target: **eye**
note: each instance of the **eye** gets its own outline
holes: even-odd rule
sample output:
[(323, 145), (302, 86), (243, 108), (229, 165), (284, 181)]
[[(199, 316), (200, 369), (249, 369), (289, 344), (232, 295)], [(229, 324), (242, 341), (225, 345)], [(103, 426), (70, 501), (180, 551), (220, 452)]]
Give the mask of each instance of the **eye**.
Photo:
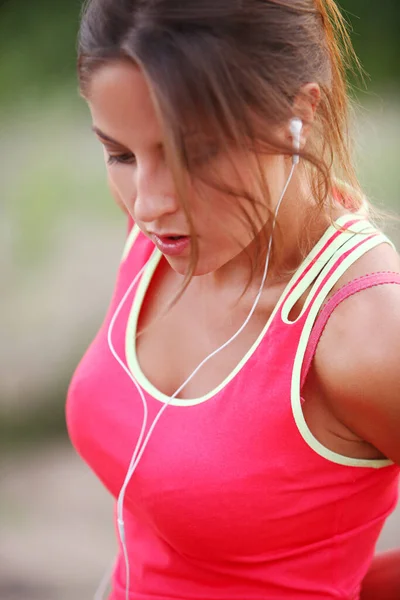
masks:
[(122, 153), (124, 154), (119, 154), (111, 155), (113, 154), (108, 154), (107, 164), (109, 165), (118, 164), (133, 164), (137, 161), (136, 160), (135, 156), (131, 153)]

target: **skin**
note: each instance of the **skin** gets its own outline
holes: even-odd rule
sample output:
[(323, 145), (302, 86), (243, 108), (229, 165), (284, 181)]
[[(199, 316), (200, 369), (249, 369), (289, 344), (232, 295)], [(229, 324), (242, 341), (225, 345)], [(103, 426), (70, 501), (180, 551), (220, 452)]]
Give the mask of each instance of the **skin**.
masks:
[[(121, 62), (105, 66), (92, 78), (88, 98), (95, 132), (104, 146), (105, 156), (115, 157), (119, 155), (124, 163), (107, 164), (108, 179), (114, 195), (146, 235), (152, 232), (188, 234), (189, 230), (184, 214), (177, 201), (171, 173), (165, 161), (161, 128), (155, 113), (146, 82), (140, 70), (127, 63)], [(251, 244), (253, 238), (246, 223), (237, 222), (240, 211), (240, 201), (236, 204), (221, 194), (197, 181), (190, 184), (189, 206), (195, 225), (200, 255), (196, 276), (207, 275), (210, 283), (228, 284), (234, 271), (240, 270), (242, 282), (248, 277), (248, 265), (244, 258), (243, 249)], [(212, 147), (212, 140), (205, 139), (199, 134), (188, 137), (189, 152), (196, 160), (197, 169), (216, 169), (224, 181), (234, 185), (243, 183), (252, 166), (248, 158), (238, 152), (233, 153), (233, 165), (222, 155), (212, 155), (212, 161), (203, 159)], [(311, 191), (304, 180), (300, 181), (296, 173), (293, 183), (286, 196), (280, 220), (281, 225), (285, 219), (289, 221), (285, 229), (290, 238), (285, 238), (288, 255), (297, 249), (299, 232), (303, 229), (305, 220), (302, 212), (295, 208), (299, 202), (299, 191), (301, 187), (302, 205), (310, 204)], [(273, 203), (262, 212), (264, 223), (268, 217), (267, 208), (274, 210), (289, 173), (292, 160), (279, 156), (272, 156), (263, 160)], [(166, 258), (173, 270), (183, 276), (187, 271), (189, 250), (182, 257)], [(313, 109), (311, 103), (309, 108), (304, 110), (312, 121)], [(282, 131), (279, 136), (290, 140), (289, 131)], [(107, 140), (103, 134), (117, 141), (117, 145)], [(205, 144), (205, 150), (199, 148), (201, 143)], [(237, 172), (243, 176), (239, 180)], [(328, 222), (325, 217), (323, 227)]]
[[(166, 394), (172, 394), (203, 359), (236, 332), (249, 312), (260, 284), (258, 277), (241, 297), (248, 278), (248, 261), (242, 248), (253, 253), (254, 241), (246, 226), (237, 219), (237, 205), (215, 190), (201, 188), (198, 182), (190, 183), (189, 205), (199, 245), (200, 258), (195, 276), (178, 302), (165, 315), (165, 307), (180, 289), (189, 264), (189, 252), (162, 260), (153, 278), (139, 318), (139, 328), (142, 332), (137, 341), (137, 355), (143, 371), (156, 387)], [(355, 458), (389, 458), (400, 465), (400, 285), (383, 285), (350, 297), (335, 310), (321, 339), (304, 391), (304, 415), (314, 436), (330, 450)], [(162, 131), (155, 112), (147, 83), (140, 70), (131, 64), (117, 62), (103, 67), (93, 75), (87, 96), (95, 131), (103, 145), (110, 188), (118, 203), (129, 213), (146, 236), (154, 233), (189, 234), (183, 211), (176, 199), (172, 176), (164, 157)], [(285, 242), (280, 262), (271, 265), (266, 285), (254, 316), (245, 330), (228, 350), (215, 356), (179, 395), (183, 398), (198, 397), (219, 384), (235, 367), (258, 336), (287, 283), (287, 267), (296, 268), (302, 260), (299, 247), (302, 232), (307, 228), (309, 209), (313, 202), (304, 168), (300, 166), (296, 170), (277, 220)], [(392, 589), (400, 590), (400, 561), (398, 554), (385, 565), (373, 566), (364, 583), (362, 600), (375, 598), (373, 589), (379, 589), (379, 600), (392, 600)], [(369, 252), (352, 266), (339, 281), (332, 292), (348, 281), (374, 271), (400, 271), (400, 258), (389, 246), (383, 245)], [(264, 161), (270, 192), (270, 203), (262, 214), (265, 221), (276, 206), (291, 166), (291, 157), (271, 156)], [(318, 103), (319, 89), (317, 84), (307, 84), (294, 107), (305, 123), (301, 143), (305, 145)], [(226, 182), (237, 181), (237, 173), (224, 156), (197, 154), (201, 137), (196, 136), (188, 143), (195, 156), (200, 156), (201, 168), (216, 168)], [(344, 211), (338, 206), (330, 215), (322, 215), (313, 223), (312, 246), (327, 228), (330, 217), (337, 218)], [(244, 176), (251, 172), (251, 162), (238, 153), (233, 157)], [(278, 133), (286, 141), (291, 140), (288, 128), (284, 125)], [(168, 354), (169, 370), (165, 370), (165, 358)], [(157, 319), (157, 329), (148, 326)]]

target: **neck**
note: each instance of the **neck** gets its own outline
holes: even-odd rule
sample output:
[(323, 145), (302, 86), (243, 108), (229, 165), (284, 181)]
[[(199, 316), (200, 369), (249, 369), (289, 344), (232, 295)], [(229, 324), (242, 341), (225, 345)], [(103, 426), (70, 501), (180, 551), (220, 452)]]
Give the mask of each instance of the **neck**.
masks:
[[(317, 202), (313, 196), (305, 168), (298, 166), (295, 171), (280, 208), (273, 233), (272, 250), (269, 259), (269, 265), (266, 286), (287, 280), (298, 267), (308, 252), (326, 229), (332, 216), (336, 218), (339, 214), (331, 214), (326, 211), (318, 211)], [(209, 285), (215, 289), (224, 287), (237, 288), (241, 294), (251, 279), (249, 291), (258, 290), (263, 276), (267, 257), (272, 225), (272, 214), (271, 218), (256, 238), (249, 246), (218, 270), (205, 276), (203, 284)], [(275, 211), (288, 177), (289, 171), (285, 168), (285, 173), (276, 187), (275, 193), (271, 190), (273, 211)], [(256, 265), (253, 270), (252, 278), (252, 265)]]

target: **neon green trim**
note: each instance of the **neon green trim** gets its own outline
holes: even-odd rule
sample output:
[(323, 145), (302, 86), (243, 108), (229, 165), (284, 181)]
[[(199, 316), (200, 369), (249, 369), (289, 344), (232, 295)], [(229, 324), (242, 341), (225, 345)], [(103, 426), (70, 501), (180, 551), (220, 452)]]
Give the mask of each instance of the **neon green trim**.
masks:
[(125, 261), (129, 254), (140, 232), (140, 231), (139, 227), (135, 224), (127, 237), (123, 252), (121, 259), (122, 262)]
[[(316, 298), (308, 316), (300, 338), (293, 369), (291, 387), (291, 400), (293, 415), (298, 429), (305, 442), (320, 456), (332, 462), (346, 466), (370, 468), (382, 468), (393, 464), (392, 460), (382, 459), (377, 460), (367, 459), (357, 459), (344, 456), (328, 449), (316, 439), (308, 427), (301, 406), (301, 391), (300, 387), (302, 366), (311, 331), (319, 311), (327, 295), (342, 275), (354, 262), (371, 249), (383, 243), (393, 244), (382, 234), (373, 238), (358, 248), (345, 259), (326, 283)], [(359, 241), (359, 237), (352, 239), (343, 247), (343, 254), (352, 246), (354, 247)], [(334, 262), (339, 257), (335, 256), (321, 273), (321, 278), (328, 272)], [(310, 286), (311, 281), (307, 273), (306, 278)]]
[[(215, 388), (201, 397), (190, 399), (183, 399), (175, 398), (169, 403), (170, 398), (157, 389), (147, 378), (142, 371), (137, 359), (135, 340), (139, 315), (145, 295), (155, 271), (163, 255), (156, 249), (145, 270), (134, 298), (128, 319), (126, 331), (125, 348), (127, 364), (133, 376), (142, 388), (153, 397), (161, 402), (183, 407), (193, 406), (205, 402), (214, 396), (226, 386), (237, 374), (241, 370), (260, 344), (290, 290), (301, 277), (304, 271), (323, 247), (338, 227), (343, 227), (348, 222), (359, 218), (354, 215), (343, 215), (330, 226), (302, 263), (285, 288), (265, 326), (255, 342), (230, 374)], [(307, 276), (315, 275), (315, 271), (311, 269)], [(331, 253), (331, 249), (327, 248), (326, 252)], [(356, 223), (352, 229), (360, 224)], [(358, 219), (364, 222), (365, 227), (365, 222), (362, 218)], [(322, 260), (326, 253), (320, 258)]]
[[(329, 247), (323, 255), (321, 261), (317, 261), (296, 288), (294, 292), (287, 300), (282, 310), (282, 319), (286, 324), (290, 324), (289, 315), (293, 307), (314, 280), (313, 287), (308, 295), (301, 312), (296, 320), (299, 320), (307, 310), (310, 304), (313, 300), (317, 289), (329, 270), (332, 266), (327, 260), (327, 255), (329, 261), (334, 257), (334, 262), (338, 258), (337, 253), (341, 248), (343, 254), (351, 248), (357, 246), (361, 240), (356, 234), (361, 234), (366, 237), (377, 230), (367, 221), (361, 219), (358, 222), (352, 225), (350, 230), (343, 231)], [(321, 272), (321, 266), (325, 267)]]
[(208, 400), (214, 396), (220, 391), (232, 380), (245, 364), (261, 342), (281, 305), (283, 300), (290, 288), (292, 284), (288, 284), (269, 319), (266, 325), (253, 345), (234, 369), (219, 385), (208, 393), (200, 397), (191, 399), (183, 399), (175, 398), (169, 402), (170, 398), (157, 389), (147, 378), (142, 371), (137, 359), (136, 348), (135, 342), (138, 319), (143, 300), (151, 280), (162, 256), (160, 252), (156, 250), (147, 267), (139, 284), (128, 320), (126, 332), (125, 348), (127, 364), (133, 376), (142, 388), (146, 391), (153, 397), (161, 402), (176, 406), (186, 407), (200, 404)]
[[(366, 222), (364, 217), (353, 214), (350, 216), (347, 214), (338, 218), (326, 231), (305, 259), (300, 267), (293, 276), (292, 285), (296, 284), (303, 274), (309, 264), (312, 263), (321, 250), (335, 232), (341, 228), (345, 227), (348, 222), (356, 221), (351, 227), (351, 229), (348, 233), (347, 230), (341, 233), (354, 234), (361, 227), (360, 222), (364, 227)], [(344, 243), (339, 235), (337, 239), (334, 243), (329, 244), (329, 246), (310, 270), (309, 277), (312, 272), (315, 275), (319, 272), (321, 267), (326, 261), (326, 256), (331, 257), (334, 248), (338, 249)], [(297, 300), (307, 288), (305, 288), (301, 293)], [(297, 285), (295, 289), (299, 289)]]

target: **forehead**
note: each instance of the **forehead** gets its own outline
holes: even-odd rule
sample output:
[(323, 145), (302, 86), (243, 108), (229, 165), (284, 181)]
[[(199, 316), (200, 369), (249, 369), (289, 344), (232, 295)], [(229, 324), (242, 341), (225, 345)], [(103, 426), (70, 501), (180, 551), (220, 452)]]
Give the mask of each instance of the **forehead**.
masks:
[(140, 68), (126, 61), (119, 61), (104, 65), (93, 73), (88, 90), (87, 98), (94, 125), (108, 135), (126, 145), (131, 145), (133, 140), (150, 140), (156, 137), (159, 138), (161, 130), (147, 82)]

